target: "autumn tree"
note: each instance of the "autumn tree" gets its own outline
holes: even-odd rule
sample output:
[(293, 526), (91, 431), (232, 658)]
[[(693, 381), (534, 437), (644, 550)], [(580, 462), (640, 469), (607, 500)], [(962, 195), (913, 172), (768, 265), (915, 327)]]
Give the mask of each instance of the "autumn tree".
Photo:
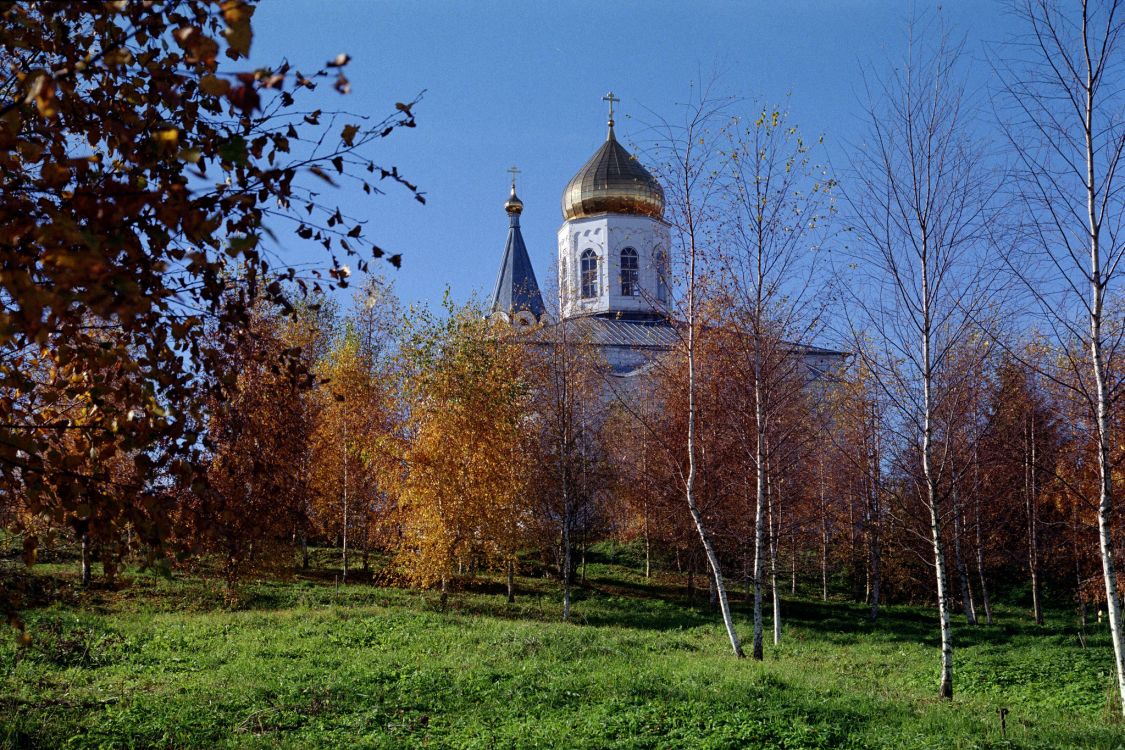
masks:
[(1043, 565), (1046, 528), (1065, 527), (1065, 517), (1056, 526), (1054, 514), (1044, 499), (1050, 495), (1061, 445), (1056, 416), (1037, 382), (1035, 370), (1026, 366), (1019, 360), (1009, 357), (999, 366), (987, 426), (985, 456), (989, 463), (986, 477), (990, 501), (1003, 508), (1009, 519), (1023, 519), (1021, 523), (1003, 530), (1008, 541), (1005, 547), (1010, 550), (1024, 549), (1023, 568), (1030, 584), (1033, 618), (1036, 624), (1043, 625)]
[(301, 568), (309, 568), (309, 537), (317, 530), (315, 507), (317, 494), (316, 473), (318, 467), (316, 463), (317, 427), (323, 420), (322, 408), (327, 401), (323, 395), (324, 382), (316, 379), (318, 369), (328, 360), (329, 353), (340, 332), (338, 306), (334, 298), (325, 294), (317, 294), (296, 302), (294, 312), (281, 322), (280, 333), (283, 344), (291, 350), (299, 350), (313, 377), (312, 387), (305, 395), (305, 405), (313, 425), (306, 449), (300, 459), (299, 471), (304, 492), (294, 534), (301, 553)]
[[(198, 384), (227, 365), (224, 348), (244, 330), (257, 297), (286, 306), (299, 286), (343, 284), (349, 269), (340, 259), (356, 253), (355, 266), (366, 267), (371, 245), (365, 225), (326, 203), (322, 186), (342, 180), (377, 193), (369, 175), (386, 178), (423, 197), (394, 167), (376, 165), (365, 153), (398, 128), (415, 124), (409, 102), (379, 123), (345, 115), (330, 119), (302, 102), (309, 90), (326, 83), (346, 93), (345, 54), (307, 75), (284, 63), (251, 71), (244, 64), (253, 40), (253, 4), (242, 0), (82, 3), (42, 1), (6, 4), (0, 12), (0, 57), (4, 62), (0, 107), (0, 160), (4, 164), (0, 216), (5, 227), (0, 252), (0, 496), (19, 499), (32, 514), (83, 515), (82, 503), (121, 504), (135, 491), (130, 485), (118, 488), (61, 457), (73, 453), (122, 456), (145, 481), (177, 481), (186, 486), (210, 467), (195, 448), (207, 408)], [(320, 278), (302, 278), (270, 256), (270, 236), (288, 230), (323, 243), (329, 252)], [(71, 404), (98, 404), (77, 423), (70, 415)], [(243, 269), (237, 274), (225, 273), (232, 261)]]
[(175, 512), (180, 540), (198, 551), (216, 555), (229, 596), (247, 569), (280, 570), (289, 566), (292, 534), (305, 503), (307, 475), (300, 468), (313, 427), (307, 396), (310, 386), (309, 363), (301, 361), (301, 352), (287, 349), (281, 336), (281, 323), (278, 312), (262, 302), (253, 309), (244, 333), (224, 349), (226, 353), (223, 371), (208, 390), (204, 443), (207, 471), (202, 480), (178, 488)]
[(534, 490), (539, 501), (536, 515), (552, 547), (557, 550), (558, 571), (563, 587), (562, 620), (569, 621), (574, 567), (574, 550), (577, 533), (596, 511), (597, 498), (613, 484), (604, 436), (607, 431), (609, 397), (605, 382), (607, 366), (569, 320), (564, 319), (540, 332), (528, 344), (528, 373), (532, 399), (530, 407), (540, 428), (534, 454), (536, 468)]
[(447, 302), (444, 316), (414, 309), (404, 345), (407, 402), (409, 412), (404, 460), (407, 471), (398, 498), (398, 516), (402, 539), (396, 562), (408, 580), (420, 586), (440, 585), (444, 602), (458, 561), (475, 561), (502, 567), (512, 575), (518, 550), (533, 522), (527, 482), (534, 475), (532, 442), (535, 435), (528, 422), (529, 389), (524, 350), (506, 324), (488, 322), (473, 306), (457, 309)]
[(393, 487), (396, 471), (396, 448), (402, 421), (395, 359), (400, 313), (395, 295), (386, 281), (374, 276), (354, 295), (352, 312), (344, 319), (342, 329), (313, 370), (318, 378), (316, 426), (311, 437), (310, 454), (313, 487), (312, 512), (316, 530), (340, 540), (342, 579), (348, 581), (350, 560), (349, 550), (355, 547), (358, 533), (364, 570), (368, 568), (370, 545), (373, 534), (390, 520)]
[[(865, 598), (870, 607), (870, 619), (876, 622), (882, 597), (883, 557), (887, 509), (885, 500), (887, 492), (884, 464), (887, 454), (885, 421), (885, 405), (873, 373), (867, 364), (869, 357), (857, 355), (849, 368), (836, 374), (836, 380), (826, 390), (824, 408), (818, 413), (820, 430), (821, 462), (831, 464), (832, 470), (824, 469), (823, 481), (831, 487), (831, 491), (858, 507), (865, 552)], [(823, 597), (827, 599), (828, 531), (823, 529), (821, 558)], [(837, 516), (825, 508), (824, 512), (828, 518)], [(866, 343), (861, 340), (856, 342), (856, 351)]]

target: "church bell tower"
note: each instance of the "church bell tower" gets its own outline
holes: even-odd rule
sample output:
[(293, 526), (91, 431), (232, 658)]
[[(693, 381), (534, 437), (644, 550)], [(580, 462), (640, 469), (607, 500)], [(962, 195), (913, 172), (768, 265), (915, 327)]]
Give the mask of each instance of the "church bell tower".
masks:
[(619, 100), (611, 91), (604, 99), (610, 104), (607, 139), (565, 187), (562, 200), (563, 223), (558, 233), (558, 276), (561, 314), (563, 318), (595, 316), (637, 320), (656, 320), (666, 317), (669, 298), (668, 258), (669, 246), (669, 226), (664, 220), (664, 192), (658, 181), (615, 139), (613, 107)]

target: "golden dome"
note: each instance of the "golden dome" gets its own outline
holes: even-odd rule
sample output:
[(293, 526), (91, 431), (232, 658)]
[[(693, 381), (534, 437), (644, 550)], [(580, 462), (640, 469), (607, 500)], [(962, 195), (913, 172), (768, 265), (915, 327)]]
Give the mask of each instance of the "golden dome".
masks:
[(515, 187), (513, 183), (509, 198), (504, 205), (505, 209), (509, 215), (519, 215), (523, 209), (523, 203), (516, 194)]
[(665, 206), (663, 190), (658, 181), (631, 155), (615, 139), (612, 120), (610, 120), (607, 140), (568, 183), (562, 196), (562, 210), (565, 221), (605, 213), (644, 215), (662, 220)]

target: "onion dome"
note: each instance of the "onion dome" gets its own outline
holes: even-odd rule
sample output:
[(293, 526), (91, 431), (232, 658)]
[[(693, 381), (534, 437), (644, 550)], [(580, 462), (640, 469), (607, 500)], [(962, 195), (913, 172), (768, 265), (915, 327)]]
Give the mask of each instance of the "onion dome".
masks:
[(509, 215), (518, 215), (522, 213), (523, 207), (523, 203), (516, 194), (515, 186), (513, 182), (509, 199), (505, 202), (504, 207), (506, 211)]
[(643, 215), (662, 220), (665, 206), (663, 190), (659, 183), (614, 137), (614, 120), (610, 118), (607, 140), (568, 183), (562, 196), (562, 210), (565, 221), (605, 213)]

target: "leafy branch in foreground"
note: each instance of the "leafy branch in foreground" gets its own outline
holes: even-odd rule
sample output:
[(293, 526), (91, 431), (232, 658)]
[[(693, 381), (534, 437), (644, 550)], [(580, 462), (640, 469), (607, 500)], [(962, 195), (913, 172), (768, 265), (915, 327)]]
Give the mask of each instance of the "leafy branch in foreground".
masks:
[[(377, 164), (366, 152), (400, 128), (414, 128), (413, 102), (398, 103), (393, 114), (379, 121), (300, 106), (310, 92), (329, 79), (340, 95), (350, 91), (343, 54), (308, 76), (287, 64), (255, 70), (234, 69), (250, 52), (254, 6), (242, 0), (172, 0), (146, 3), (28, 2), (6, 5), (0, 14), (0, 217), (6, 229), (0, 241), (0, 496), (30, 517), (49, 516), (56, 525), (84, 526), (95, 520), (117, 530), (129, 523), (151, 542), (162, 538), (161, 488), (200, 477), (206, 396), (200, 383), (225, 381), (206, 377), (222, 368), (229, 337), (245, 328), (258, 299), (290, 311), (290, 294), (348, 285), (349, 257), (364, 271), (368, 252), (397, 266), (402, 260), (370, 242), (367, 224), (325, 201), (320, 185), (353, 187), (375, 196), (387, 179), (424, 201), (426, 197), (394, 166)], [(277, 260), (265, 241), (284, 228), (325, 246), (327, 267), (306, 278)], [(37, 539), (28, 533), (25, 548), (32, 560)], [(109, 460), (126, 456), (132, 467)]]

